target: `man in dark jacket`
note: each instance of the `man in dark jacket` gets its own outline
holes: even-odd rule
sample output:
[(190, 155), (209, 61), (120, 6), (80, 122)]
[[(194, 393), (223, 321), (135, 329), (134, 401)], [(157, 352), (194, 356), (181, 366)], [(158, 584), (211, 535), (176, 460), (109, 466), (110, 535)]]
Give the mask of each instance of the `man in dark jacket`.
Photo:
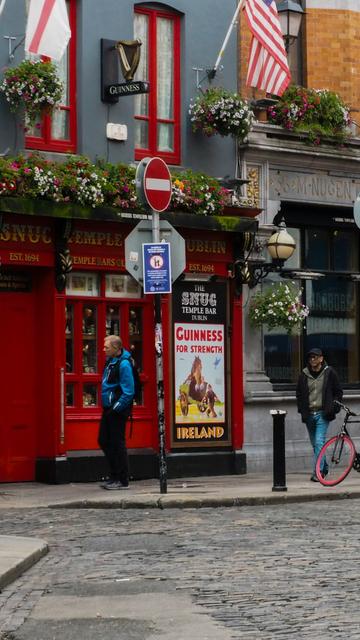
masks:
[[(317, 481), (315, 470), (316, 461), (321, 448), (325, 442), (329, 422), (333, 420), (338, 410), (334, 404), (334, 400), (341, 401), (343, 393), (338, 376), (335, 370), (325, 362), (322, 350), (318, 348), (312, 348), (307, 355), (308, 364), (303, 370), (299, 377), (296, 392), (298, 411), (307, 427), (311, 444), (314, 452), (314, 471), (310, 479), (315, 482)], [(321, 471), (324, 477), (327, 473), (326, 462), (324, 457)]]
[(122, 342), (120, 336), (111, 335), (104, 338), (104, 351), (107, 358), (103, 374), (101, 392), (103, 411), (99, 431), (98, 442), (106, 457), (110, 470), (110, 479), (102, 485), (106, 490), (127, 489), (129, 484), (128, 462), (125, 436), (126, 422), (131, 412), (134, 395), (134, 379), (131, 362), (131, 354), (122, 347)]

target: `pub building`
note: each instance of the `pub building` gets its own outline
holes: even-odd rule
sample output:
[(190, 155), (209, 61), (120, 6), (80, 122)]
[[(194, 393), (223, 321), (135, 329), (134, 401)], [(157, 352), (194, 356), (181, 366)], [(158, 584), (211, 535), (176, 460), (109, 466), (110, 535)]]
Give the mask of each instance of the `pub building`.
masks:
[[(34, 201), (32, 213), (22, 211), (18, 200), (14, 213), (3, 198), (0, 231), (0, 250), (1, 348), (3, 365), (1, 369), (0, 482), (35, 481), (50, 483), (98, 480), (107, 472), (105, 460), (96, 443), (101, 412), (100, 399), (101, 376), (104, 363), (103, 340), (107, 334), (121, 335), (125, 348), (130, 350), (140, 371), (142, 392), (136, 403), (127, 433), (131, 477), (135, 479), (158, 477), (158, 428), (153, 295), (144, 295), (141, 286), (126, 270), (124, 240), (138, 222), (134, 214), (105, 211), (87, 214), (93, 219), (80, 219), (75, 206), (70, 218), (49, 215), (48, 203)], [(256, 231), (257, 221), (246, 216), (226, 225), (226, 218), (167, 213), (163, 215), (186, 240), (186, 269), (174, 283), (171, 294), (162, 295), (162, 313), (166, 447), (169, 477), (246, 472), (246, 460), (243, 452), (242, 333), (242, 311), (239, 284), (234, 276), (234, 262), (239, 255), (246, 232)]]

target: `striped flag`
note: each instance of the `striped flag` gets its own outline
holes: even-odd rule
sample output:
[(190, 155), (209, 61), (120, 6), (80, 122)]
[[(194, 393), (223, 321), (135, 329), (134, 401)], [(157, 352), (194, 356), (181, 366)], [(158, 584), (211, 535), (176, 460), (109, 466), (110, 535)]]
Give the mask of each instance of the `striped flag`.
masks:
[(56, 60), (60, 60), (65, 52), (71, 33), (65, 0), (30, 0), (30, 4), (26, 31), (25, 44), (25, 51), (35, 54), (46, 56)]
[(275, 95), (281, 96), (289, 84), (291, 77), (277, 11), (275, 0), (246, 0), (244, 10), (252, 35), (252, 39), (250, 48), (247, 84)]

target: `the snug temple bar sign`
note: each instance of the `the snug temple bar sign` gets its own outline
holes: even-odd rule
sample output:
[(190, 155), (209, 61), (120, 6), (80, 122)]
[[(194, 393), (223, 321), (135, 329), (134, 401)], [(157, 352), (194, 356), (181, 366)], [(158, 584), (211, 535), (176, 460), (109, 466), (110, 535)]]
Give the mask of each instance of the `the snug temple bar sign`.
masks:
[(270, 169), (269, 176), (269, 195), (270, 199), (275, 200), (302, 201), (327, 204), (332, 205), (343, 205), (352, 206), (360, 191), (360, 177), (330, 175), (325, 173), (317, 174), (294, 171), (286, 171), (274, 169)]

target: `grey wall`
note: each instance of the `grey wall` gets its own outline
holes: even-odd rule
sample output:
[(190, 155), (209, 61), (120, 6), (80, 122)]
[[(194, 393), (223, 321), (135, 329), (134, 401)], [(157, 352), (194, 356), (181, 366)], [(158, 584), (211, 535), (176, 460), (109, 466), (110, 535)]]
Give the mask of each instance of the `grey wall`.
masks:
[[(5, 8), (0, 18), (0, 82), (3, 80), (3, 69), (19, 64), (24, 59), (24, 51), (23, 44), (18, 46), (21, 41), (25, 35), (25, 4), (24, 0), (10, 0), (6, 2)], [(15, 153), (23, 148), (24, 132), (19, 118), (10, 112), (6, 101), (1, 92), (0, 97), (0, 154), (3, 154), (6, 149), (10, 148), (11, 152)], [(12, 42), (12, 49), (18, 47), (15, 52), (13, 60), (9, 60), (8, 41), (3, 36), (8, 36), (17, 37)]]
[[(134, 3), (127, 0), (107, 0), (101, 3), (96, 0), (79, 0), (77, 18), (77, 97), (78, 119), (78, 153), (107, 159), (112, 162), (132, 162), (134, 158), (133, 109), (134, 98), (128, 96), (120, 98), (118, 104), (110, 105), (101, 102), (100, 91), (100, 39), (133, 39), (133, 25)], [(197, 95), (196, 74), (192, 67), (210, 68), (214, 65), (236, 7), (235, 0), (185, 0), (175, 0), (164, 5), (153, 3), (147, 6), (164, 6), (182, 12), (181, 89), (182, 121), (181, 158), (182, 166), (205, 172), (215, 176), (228, 174), (233, 175), (235, 168), (235, 142), (231, 139), (217, 136), (207, 140), (201, 133), (192, 134), (188, 112), (190, 100)], [(5, 10), (0, 19), (0, 70), (8, 63), (7, 44), (2, 35), (22, 35), (25, 31), (25, 0), (8, 0)], [(235, 91), (237, 86), (237, 37), (234, 29), (222, 60), (224, 69), (219, 71), (213, 83)], [(5, 147), (10, 146), (12, 154), (15, 150), (14, 118), (10, 115), (5, 100), (0, 101), (0, 154)], [(124, 142), (107, 141), (105, 131), (107, 121), (128, 125), (128, 140)], [(17, 64), (24, 58), (23, 44), (17, 51), (13, 63)], [(207, 79), (201, 85), (204, 91), (208, 85)], [(18, 136), (18, 147), (23, 145), (22, 138)], [(200, 72), (200, 77), (204, 77), (206, 72)]]

